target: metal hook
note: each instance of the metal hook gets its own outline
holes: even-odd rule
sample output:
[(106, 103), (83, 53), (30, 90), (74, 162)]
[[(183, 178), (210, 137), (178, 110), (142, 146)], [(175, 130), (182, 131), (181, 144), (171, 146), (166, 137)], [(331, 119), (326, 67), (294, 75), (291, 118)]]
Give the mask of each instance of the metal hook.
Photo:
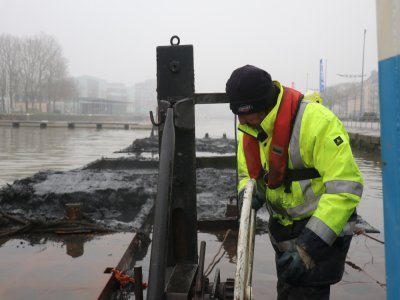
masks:
[(156, 123), (154, 119), (153, 112), (151, 111), (149, 111), (151, 123), (154, 125), (152, 126), (157, 126), (157, 127), (161, 125), (163, 122), (164, 121), (162, 121), (158, 123)]

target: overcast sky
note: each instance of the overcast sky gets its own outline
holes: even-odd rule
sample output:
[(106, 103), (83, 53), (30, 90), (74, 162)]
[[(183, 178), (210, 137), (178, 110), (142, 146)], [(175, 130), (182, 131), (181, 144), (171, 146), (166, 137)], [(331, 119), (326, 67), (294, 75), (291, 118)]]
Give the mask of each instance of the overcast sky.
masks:
[(168, 0), (161, 1), (142, 0), (0, 0), (0, 32), (22, 37), (35, 35), (41, 32), (54, 36), (62, 46), (72, 76), (91, 75), (113, 82), (121, 82), (129, 85), (156, 77), (156, 46), (168, 45), (171, 35), (179, 35), (182, 44), (193, 44), (194, 53), (196, 92), (223, 92), (232, 70), (245, 64), (252, 64), (267, 70), (273, 78), (288, 86), (294, 82), (297, 89), (304, 92), (306, 88), (319, 88), (319, 59), (327, 60), (327, 86), (354, 79), (342, 79), (336, 74), (361, 74), (364, 29), (368, 30), (366, 36), (364, 73), (369, 75), (372, 70), (377, 70), (377, 49), (375, 0), (264, 0), (254, 1), (216, 0), (186, 1)]

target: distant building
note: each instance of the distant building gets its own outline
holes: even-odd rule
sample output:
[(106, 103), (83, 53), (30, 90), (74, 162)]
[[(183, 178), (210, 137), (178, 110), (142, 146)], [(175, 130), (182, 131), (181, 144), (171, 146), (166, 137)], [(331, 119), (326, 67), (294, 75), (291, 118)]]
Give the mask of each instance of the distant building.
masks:
[(110, 100), (121, 101), (128, 101), (128, 95), (127, 86), (126, 88), (125, 84), (119, 83), (108, 83), (107, 85), (106, 94), (106, 98)]
[(107, 81), (95, 77), (89, 76), (81, 76), (75, 78), (77, 83), (79, 95), (80, 98), (107, 98)]
[(344, 83), (333, 86), (326, 87), (325, 93), (321, 94), (324, 100), (324, 105), (328, 106), (333, 112), (343, 119), (362, 120), (371, 120), (375, 121), (379, 119), (380, 115), (379, 110), (379, 104), (378, 71), (372, 71), (369, 77), (363, 80), (363, 85), (362, 98), (361, 95), (361, 78), (359, 81), (351, 83)]
[(156, 114), (157, 100), (157, 95), (156, 88), (157, 84), (155, 79), (150, 79), (140, 83), (136, 83), (134, 86), (134, 100), (133, 109), (134, 113), (141, 115), (148, 115), (149, 111), (153, 111), (154, 114)]
[(372, 71), (370, 77), (365, 80), (363, 86), (363, 112), (366, 116), (367, 117), (369, 116), (379, 118), (380, 114), (379, 113), (379, 85), (378, 72), (376, 71)]
[(81, 76), (76, 78), (79, 94), (78, 98), (73, 102), (73, 112), (80, 114), (106, 114), (117, 115), (126, 114), (131, 111), (132, 101), (129, 101), (128, 96), (128, 90), (124, 83), (109, 83), (105, 80), (90, 76)]

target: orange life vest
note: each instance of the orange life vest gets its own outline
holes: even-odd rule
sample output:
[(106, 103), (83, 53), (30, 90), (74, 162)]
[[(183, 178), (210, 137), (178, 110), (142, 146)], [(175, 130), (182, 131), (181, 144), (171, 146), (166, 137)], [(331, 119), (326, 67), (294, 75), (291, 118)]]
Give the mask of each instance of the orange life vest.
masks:
[[(291, 134), (299, 106), (299, 104), (303, 96), (300, 92), (290, 88), (284, 87), (283, 95), (274, 125), (269, 156), (269, 172), (266, 181), (268, 188), (274, 189), (279, 187), (284, 182), (287, 168), (288, 158), (288, 151)], [(247, 167), (250, 178), (259, 179), (263, 174), (262, 165), (261, 167), (260, 150), (258, 140), (248, 134), (244, 134), (243, 139), (243, 144)]]

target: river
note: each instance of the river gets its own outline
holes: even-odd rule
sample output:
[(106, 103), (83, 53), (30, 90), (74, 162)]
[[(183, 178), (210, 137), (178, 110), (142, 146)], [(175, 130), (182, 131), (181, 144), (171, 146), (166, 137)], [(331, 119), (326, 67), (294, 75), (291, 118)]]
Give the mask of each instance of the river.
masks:
[[(95, 299), (109, 276), (102, 274), (105, 267), (115, 266), (119, 260), (133, 235), (128, 233), (119, 234), (97, 237), (81, 243), (81, 256), (71, 255), (71, 250), (75, 247), (65, 240), (55, 241), (39, 240), (31, 245), (21, 238), (0, 242), (0, 299)], [(96, 129), (84, 128), (69, 129), (65, 128), (48, 128), (44, 129), (29, 127), (12, 128), (0, 126), (0, 186), (31, 175), (40, 170), (66, 170), (78, 168), (100, 157), (117, 157), (122, 155), (113, 152), (124, 148), (131, 144), (133, 140), (149, 136), (149, 130)], [(357, 274), (356, 279), (348, 275), (353, 273), (349, 269), (342, 282), (334, 287), (332, 299), (373, 299), (384, 298), (386, 294), (385, 288), (377, 285), (385, 283), (383, 247), (365, 237), (359, 236), (354, 239), (349, 255), (352, 261), (364, 268), (364, 273)], [(381, 165), (378, 154), (355, 151), (356, 160), (364, 176), (365, 182), (364, 194), (358, 209), (359, 214), (373, 226), (382, 231), (373, 237), (383, 240), (383, 219)], [(265, 234), (256, 237), (255, 264), (253, 276), (255, 299), (264, 299), (268, 297), (275, 298), (275, 271), (273, 265), (272, 249)], [(196, 123), (196, 137), (203, 137), (206, 132), (212, 137), (221, 137), (225, 132), (229, 138), (234, 136), (232, 122), (233, 118), (226, 118), (222, 121), (209, 118), (200, 118)], [(207, 250), (206, 263), (212, 259), (221, 242), (215, 233), (201, 232), (198, 240), (207, 240)], [(231, 255), (228, 250), (220, 264), (222, 278), (231, 277), (234, 269)], [(149, 253), (143, 260), (145, 274)], [(264, 257), (268, 252), (268, 258)]]

